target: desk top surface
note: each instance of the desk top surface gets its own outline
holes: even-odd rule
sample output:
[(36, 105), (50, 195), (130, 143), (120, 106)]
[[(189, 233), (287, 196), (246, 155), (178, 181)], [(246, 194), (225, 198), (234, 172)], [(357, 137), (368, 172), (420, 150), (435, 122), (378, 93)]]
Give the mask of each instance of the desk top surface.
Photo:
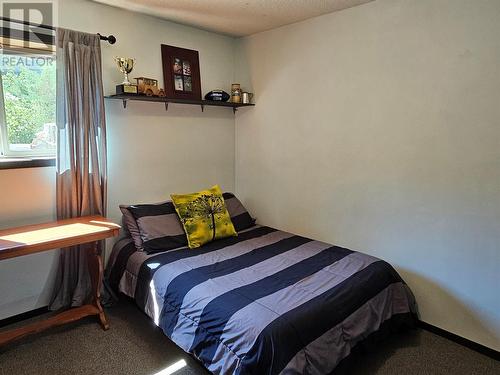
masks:
[(106, 218), (99, 216), (88, 216), (84, 217), (55, 221), (48, 223), (38, 224), (0, 230), (0, 260), (63, 247), (67, 247), (100, 240), (118, 235), (120, 226), (107, 220)]

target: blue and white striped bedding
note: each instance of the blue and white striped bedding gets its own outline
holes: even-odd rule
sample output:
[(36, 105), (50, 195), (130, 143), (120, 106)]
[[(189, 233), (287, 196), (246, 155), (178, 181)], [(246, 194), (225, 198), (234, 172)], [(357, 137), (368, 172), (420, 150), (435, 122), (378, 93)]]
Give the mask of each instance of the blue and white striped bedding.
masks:
[(137, 303), (176, 344), (199, 359), (214, 374), (326, 374), (331, 372), (341, 359), (346, 357), (354, 346), (394, 317), (411, 317), (415, 311), (413, 296), (398, 274), (388, 263), (368, 255), (263, 226), (255, 226), (234, 237), (212, 242), (196, 250), (183, 248), (150, 255), (132, 250), (131, 240), (124, 240), (116, 244), (113, 256), (114, 266), (110, 274), (119, 284), (120, 291), (135, 299)]

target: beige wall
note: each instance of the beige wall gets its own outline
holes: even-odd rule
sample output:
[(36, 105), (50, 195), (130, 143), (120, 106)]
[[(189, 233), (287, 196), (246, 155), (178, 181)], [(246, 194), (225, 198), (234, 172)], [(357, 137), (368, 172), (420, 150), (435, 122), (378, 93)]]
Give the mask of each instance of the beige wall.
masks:
[[(106, 101), (107, 116), (109, 172), (109, 216), (114, 220), (119, 220), (118, 203), (133, 203), (165, 200), (171, 192), (182, 192), (196, 190), (218, 183), (226, 190), (234, 189), (234, 116), (231, 110), (224, 108), (205, 108), (205, 112), (194, 106), (171, 105), (168, 112), (158, 103), (130, 103), (125, 111), (120, 101)], [(235, 39), (81, 0), (59, 0), (59, 26), (93, 33), (114, 34), (119, 41), (113, 46), (102, 42), (104, 84), (107, 93), (113, 93), (115, 84), (123, 79), (113, 60), (113, 56), (128, 56), (137, 58), (137, 64), (131, 76), (162, 77), (160, 43), (199, 50), (203, 93), (215, 88), (229, 88), (233, 77)], [(0, 170), (0, 228), (54, 219), (55, 195), (54, 167), (18, 170)], [(0, 262), (0, 319), (48, 304), (58, 255), (54, 252)]]
[[(121, 203), (147, 202), (163, 200), (172, 192), (196, 190), (218, 182), (224, 189), (231, 190), (234, 186), (234, 114), (227, 108), (206, 107), (204, 112), (197, 106), (170, 105), (168, 111), (159, 103), (130, 102), (124, 111), (121, 101), (108, 101), (106, 105), (108, 132), (109, 182), (109, 216), (117, 221), (120, 217), (117, 205)], [(163, 86), (160, 45), (166, 44), (199, 50), (202, 94), (216, 88), (229, 88), (233, 78), (235, 39), (224, 36), (91, 2), (79, 0), (64, 0), (60, 5), (59, 26), (90, 32), (115, 35), (118, 41), (114, 46), (102, 42), (104, 88), (107, 93), (114, 93), (115, 85), (123, 80), (123, 75), (118, 71), (113, 56), (136, 57), (136, 66), (130, 77), (143, 76), (157, 78)]]
[[(32, 169), (0, 170), (0, 228), (47, 221), (52, 219), (55, 214), (55, 189), (53, 178), (56, 168), (34, 168)], [(57, 264), (57, 250), (14, 259), (0, 261), (0, 319), (47, 305), (47, 301), (50, 297)]]
[[(493, 1), (442, 0), (408, 1), (383, 0), (235, 41), (233, 39), (80, 0), (60, 0), (60, 26), (91, 32), (114, 33), (118, 39), (116, 46), (103, 45), (104, 82), (109, 93), (121, 77), (112, 60), (113, 55), (137, 57), (137, 67), (132, 75), (161, 76), (159, 44), (166, 43), (199, 50), (203, 92), (218, 87), (227, 89), (234, 75), (245, 87), (256, 91), (257, 107), (238, 111), (236, 119), (236, 190), (261, 222), (374, 254), (391, 262), (398, 268), (417, 296), (423, 320), (499, 350), (500, 327), (498, 286), (500, 206), (500, 127), (500, 73), (497, 66), (500, 59), (500, 3)], [(124, 111), (119, 102), (107, 102), (109, 145), (109, 214), (116, 221), (119, 217), (117, 203), (162, 200), (170, 192), (202, 188), (216, 182), (228, 190), (234, 189), (234, 120), (231, 112), (224, 109), (172, 106), (166, 114), (161, 104), (133, 103)], [(0, 171), (0, 228), (54, 218), (54, 168)], [(0, 319), (47, 304), (56, 257), (55, 252), (0, 262)], [(233, 65), (233, 48), (238, 49)]]
[(243, 39), (238, 53), (236, 78), (256, 93), (256, 108), (238, 114), (236, 120), (236, 190), (260, 222), (366, 252), (385, 259), (397, 267), (416, 295), (423, 320), (500, 351), (500, 300), (499, 296), (500, 232), (500, 2), (460, 0), (379, 0), (371, 3), (259, 34)]

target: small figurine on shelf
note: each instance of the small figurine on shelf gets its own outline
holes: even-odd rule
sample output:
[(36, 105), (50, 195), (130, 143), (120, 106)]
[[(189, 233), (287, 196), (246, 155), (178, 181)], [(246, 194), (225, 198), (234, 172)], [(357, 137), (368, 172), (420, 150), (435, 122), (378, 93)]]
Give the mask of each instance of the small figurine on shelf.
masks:
[(152, 96), (165, 97), (165, 91), (162, 89), (158, 87), (158, 81), (154, 79), (143, 77), (134, 78), (137, 80), (138, 93), (141, 94), (148, 96)]

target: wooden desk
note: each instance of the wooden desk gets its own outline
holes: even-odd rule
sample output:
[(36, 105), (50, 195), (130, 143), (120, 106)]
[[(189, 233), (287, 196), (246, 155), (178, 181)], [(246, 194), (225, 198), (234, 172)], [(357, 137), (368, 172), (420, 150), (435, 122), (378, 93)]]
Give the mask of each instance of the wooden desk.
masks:
[(3, 345), (33, 333), (37, 333), (49, 328), (78, 320), (86, 316), (97, 315), (104, 330), (110, 328), (99, 300), (103, 274), (103, 267), (102, 260), (97, 251), (98, 241), (118, 235), (120, 226), (111, 222), (100, 216), (88, 216), (85, 217), (63, 220), (42, 224), (19, 227), (4, 230), (0, 230), (0, 261), (2, 260), (55, 249), (85, 244), (92, 243), (88, 256), (88, 265), (92, 288), (91, 300), (86, 305), (66, 310), (45, 320), (37, 322), (12, 330), (0, 332), (0, 345)]

